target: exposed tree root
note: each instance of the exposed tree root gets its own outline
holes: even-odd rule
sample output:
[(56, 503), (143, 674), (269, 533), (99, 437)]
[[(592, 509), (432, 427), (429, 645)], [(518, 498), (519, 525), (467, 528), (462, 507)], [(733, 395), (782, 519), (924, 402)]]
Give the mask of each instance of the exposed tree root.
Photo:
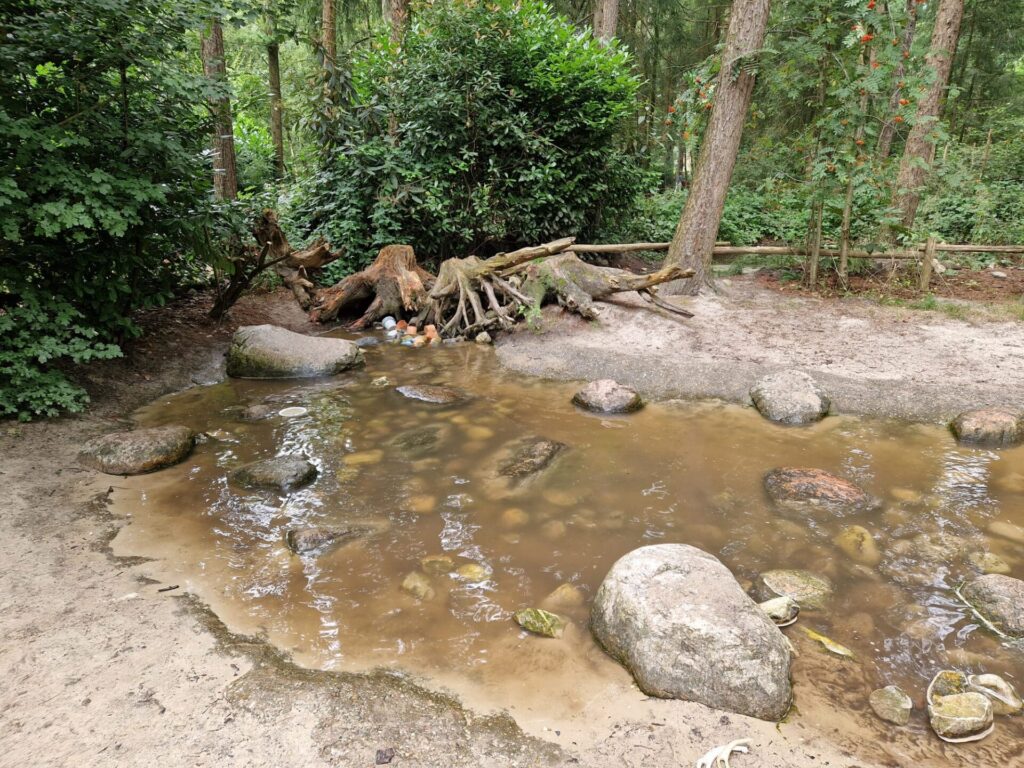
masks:
[(620, 292), (638, 291), (656, 305), (683, 315), (690, 315), (656, 298), (656, 285), (693, 274), (675, 264), (650, 275), (638, 275), (619, 269), (597, 267), (578, 259), (571, 249), (575, 238), (567, 238), (535, 247), (525, 248), (483, 259), (473, 256), (462, 259), (449, 259), (442, 263), (436, 280), (416, 265), (412, 249), (407, 246), (384, 247), (373, 265), (321, 293), (319, 304), (313, 311), (314, 318), (325, 322), (358, 309), (363, 315), (350, 326), (359, 329), (389, 314), (409, 319), (418, 328), (432, 323), (442, 337), (473, 336), (483, 331), (506, 330), (538, 310), (545, 303), (554, 302), (591, 320), (599, 316), (595, 302)]
[(425, 299), (427, 291), (434, 282), (434, 277), (418, 265), (412, 247), (405, 245), (391, 245), (381, 249), (376, 260), (369, 268), (345, 278), (334, 286), (321, 292), (311, 314), (312, 319), (323, 322), (357, 314), (359, 318), (350, 324), (351, 329), (361, 329), (386, 316), (410, 317), (418, 311)]

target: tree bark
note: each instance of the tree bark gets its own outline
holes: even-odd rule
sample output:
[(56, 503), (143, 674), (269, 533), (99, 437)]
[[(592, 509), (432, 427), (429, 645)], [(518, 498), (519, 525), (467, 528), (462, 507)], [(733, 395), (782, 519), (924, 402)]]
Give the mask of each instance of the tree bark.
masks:
[(889, 110), (879, 136), (877, 150), (878, 157), (884, 159), (889, 156), (896, 133), (896, 125), (894, 118), (899, 106), (899, 102), (902, 97), (903, 89), (900, 84), (904, 82), (906, 74), (906, 68), (904, 63), (912, 47), (917, 21), (917, 7), (916, 0), (907, 0), (907, 19), (901, 46), (902, 57), (894, 72), (897, 84), (891, 95), (889, 103)]
[(616, 34), (618, 15), (619, 0), (595, 0), (593, 23), (594, 36), (602, 42), (609, 42)]
[(964, 7), (964, 0), (940, 0), (932, 35), (930, 49), (925, 61), (926, 69), (932, 70), (933, 79), (926, 93), (919, 102), (914, 125), (908, 136), (901, 163), (892, 205), (899, 213), (903, 227), (912, 228), (920, 200), (920, 189), (927, 179), (935, 146), (930, 136), (935, 122), (939, 118), (957, 44)]
[(408, 0), (382, 0), (382, 15), (390, 26), (390, 37), (393, 43), (397, 43), (401, 41), (408, 15)]
[(731, 12), (721, 67), (717, 80), (712, 111), (700, 151), (690, 190), (665, 263), (681, 265), (693, 269), (694, 277), (684, 282), (672, 284), (662, 289), (666, 293), (696, 294), (707, 279), (707, 273), (738, 151), (755, 81), (755, 70), (751, 59), (763, 46), (771, 0), (736, 0)]
[(335, 0), (322, 0), (322, 10), (321, 41), (323, 48), (325, 57), (332, 66), (336, 60), (336, 29)]
[(274, 159), (275, 177), (280, 180), (285, 176), (285, 163), (283, 129), (283, 102), (280, 77), (279, 44), (273, 37), (271, 41), (267, 46), (269, 95), (270, 99), (270, 129), (274, 152)]
[(211, 17), (201, 33), (201, 55), (205, 76), (219, 88), (220, 92), (209, 99), (214, 118), (214, 130), (212, 143), (213, 157), (213, 186), (215, 198), (219, 200), (234, 200), (237, 196), (237, 176), (230, 97), (227, 92), (228, 84), (225, 60), (223, 31), (219, 17)]

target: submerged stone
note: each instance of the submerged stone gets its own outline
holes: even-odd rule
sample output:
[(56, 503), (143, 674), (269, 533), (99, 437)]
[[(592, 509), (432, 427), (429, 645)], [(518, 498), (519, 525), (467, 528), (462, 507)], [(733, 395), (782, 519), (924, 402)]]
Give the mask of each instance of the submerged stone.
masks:
[(836, 517), (876, 510), (881, 506), (881, 502), (851, 482), (820, 469), (787, 467), (771, 470), (764, 476), (764, 486), (770, 498), (784, 506), (812, 512), (824, 511)]
[(1016, 445), (1024, 439), (1024, 419), (1019, 412), (993, 408), (968, 411), (957, 416), (949, 427), (959, 442), (996, 447)]
[(286, 491), (306, 485), (314, 480), (318, 473), (316, 467), (305, 458), (300, 456), (280, 456), (246, 465), (232, 472), (230, 476), (231, 481), (237, 485), (249, 488), (270, 488)]
[(401, 584), (401, 588), (406, 592), (415, 598), (422, 601), (428, 601), (433, 599), (436, 594), (429, 577), (424, 574), (417, 571), (413, 571), (406, 575)]
[(289, 530), (286, 534), (286, 543), (293, 552), (300, 555), (317, 555), (322, 554), (328, 550), (381, 532), (388, 527), (386, 523), (354, 523), (336, 527), (318, 526)]
[(548, 611), (566, 610), (584, 606), (586, 602), (586, 597), (582, 590), (574, 584), (568, 583), (563, 583), (544, 598), (540, 603), (540, 607)]
[(227, 376), (242, 378), (301, 378), (333, 375), (363, 364), (363, 353), (354, 343), (341, 339), (304, 335), (271, 325), (244, 326), (235, 332), (227, 357)]
[(757, 597), (763, 601), (782, 596), (791, 597), (802, 609), (819, 610), (825, 607), (834, 592), (833, 584), (825, 577), (803, 570), (773, 570), (761, 573), (756, 582)]
[(872, 709), (879, 718), (903, 727), (908, 724), (913, 705), (910, 696), (897, 686), (891, 685), (871, 692), (869, 699), (869, 703)]
[(836, 546), (855, 562), (870, 567), (877, 565), (881, 559), (881, 554), (870, 532), (865, 527), (858, 525), (852, 525), (843, 529), (833, 540)]
[(247, 407), (242, 410), (239, 415), (239, 420), (247, 422), (255, 422), (269, 418), (277, 414), (277, 410), (272, 406), (265, 404), (255, 404)]
[(787, 626), (793, 623), (797, 618), (800, 610), (800, 606), (793, 598), (784, 595), (759, 603), (759, 608), (778, 626)]
[(561, 617), (548, 611), (537, 608), (527, 608), (515, 612), (514, 619), (522, 628), (536, 634), (551, 638), (558, 638), (562, 636), (567, 622)]
[(111, 433), (88, 441), (83, 447), (79, 455), (79, 461), (94, 470), (113, 475), (133, 475), (147, 473), (179, 463), (190, 454), (195, 444), (196, 436), (192, 430), (183, 426), (163, 426)]
[(639, 394), (634, 390), (609, 379), (593, 381), (576, 393), (572, 399), (574, 404), (592, 412), (610, 414), (617, 414), (633, 412), (643, 407), (643, 402)]
[(961, 591), (963, 598), (983, 617), (1000, 632), (1011, 637), (1024, 637), (1024, 581), (1001, 574), (987, 574), (974, 579), (966, 584)]
[(954, 742), (979, 740), (989, 733), (993, 725), (994, 712), (990, 701), (985, 695), (974, 692), (969, 692), (945, 696), (937, 696), (928, 705), (930, 724), (935, 733), (945, 740)]
[(716, 557), (684, 543), (644, 546), (620, 558), (606, 576), (597, 593), (591, 614), (591, 625), (594, 636), (606, 651), (629, 669), (641, 689), (649, 695), (695, 701), (715, 708), (769, 720), (778, 720), (788, 712), (792, 697), (790, 675), (791, 651), (785, 636), (743, 591), (731, 573)]
[(801, 425), (819, 421), (827, 415), (831, 406), (831, 399), (812, 377), (802, 371), (790, 370), (768, 375), (758, 380), (750, 390), (750, 396), (755, 406), (762, 415), (774, 422), (792, 425)]
[(443, 576), (455, 570), (456, 566), (454, 558), (448, 555), (440, 554), (442, 555), (432, 555), (422, 558), (420, 562), (422, 570), (430, 575), (437, 576)]
[(460, 390), (450, 387), (430, 385), (407, 385), (395, 388), (397, 392), (407, 398), (431, 404), (446, 405), (462, 402), (468, 399), (466, 394)]
[(429, 455), (434, 452), (443, 435), (445, 428), (440, 425), (432, 424), (403, 431), (388, 441), (388, 445), (410, 458), (418, 458)]
[(1008, 574), (1012, 571), (1010, 566), (1002, 557), (990, 552), (977, 551), (969, 554), (967, 558), (969, 563), (977, 570), (985, 574)]
[(514, 450), (510, 459), (499, 466), (499, 474), (514, 479), (522, 479), (539, 472), (548, 467), (559, 454), (567, 448), (566, 444), (541, 438), (533, 438), (522, 443), (519, 448)]
[(460, 579), (467, 581), (477, 582), (486, 580), (492, 575), (492, 569), (488, 565), (474, 562), (468, 563), (458, 567), (455, 571), (455, 575)]

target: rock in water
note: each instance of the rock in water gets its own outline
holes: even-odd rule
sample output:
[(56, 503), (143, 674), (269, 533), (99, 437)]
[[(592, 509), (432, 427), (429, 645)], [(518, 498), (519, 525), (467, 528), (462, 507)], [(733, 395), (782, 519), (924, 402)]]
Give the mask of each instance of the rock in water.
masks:
[(930, 724), (935, 733), (945, 740), (954, 742), (978, 740), (989, 733), (993, 725), (994, 715), (990, 700), (982, 694), (973, 692), (943, 696), (935, 696), (928, 704)]
[(605, 379), (592, 382), (576, 393), (572, 399), (574, 404), (592, 412), (610, 414), (617, 414), (633, 412), (643, 407), (643, 401), (637, 392), (630, 388), (609, 379)]
[(227, 357), (227, 375), (238, 378), (300, 378), (333, 375), (362, 364), (364, 355), (353, 342), (334, 338), (311, 336), (292, 332), (273, 325), (244, 326), (235, 332)]
[(511, 458), (499, 466), (499, 473), (514, 480), (522, 479), (541, 471), (549, 466), (552, 462), (567, 446), (559, 442), (538, 438), (526, 440), (518, 449), (513, 452)]
[(897, 686), (891, 685), (871, 692), (869, 699), (870, 706), (877, 716), (883, 720), (902, 726), (908, 724), (913, 705), (910, 696)]
[(271, 417), (277, 415), (277, 409), (272, 406), (265, 404), (255, 404), (247, 407), (242, 410), (239, 415), (239, 420), (247, 422), (254, 422), (263, 420)]
[(305, 485), (313, 481), (318, 473), (316, 467), (302, 456), (281, 456), (246, 465), (232, 472), (230, 476), (231, 481), (240, 486), (250, 488), (270, 488), (286, 491)]
[(828, 395), (812, 377), (802, 371), (790, 370), (768, 375), (758, 380), (750, 390), (750, 396), (759, 412), (771, 421), (784, 424), (797, 425), (812, 423), (820, 420), (828, 414), (831, 406), (831, 401)]
[(592, 630), (599, 643), (630, 670), (640, 688), (649, 695), (695, 701), (711, 707), (769, 720), (777, 720), (785, 715), (791, 705), (790, 646), (780, 630), (743, 591), (731, 573), (716, 557), (684, 543), (644, 546), (620, 558), (609, 571), (597, 593), (591, 615)]
[(408, 385), (395, 388), (397, 392), (407, 398), (432, 404), (445, 405), (454, 404), (466, 400), (467, 396), (462, 391), (449, 387), (430, 385)]
[(338, 527), (330, 527), (318, 526), (291, 530), (286, 533), (286, 543), (293, 552), (300, 555), (319, 555), (332, 548), (379, 533), (388, 527), (386, 523), (354, 523)]
[(825, 512), (838, 517), (879, 509), (881, 502), (852, 483), (820, 469), (788, 467), (771, 470), (765, 475), (764, 486), (769, 496), (777, 503), (798, 511)]
[(1013, 637), (1024, 637), (1024, 581), (1009, 576), (998, 574), (987, 574), (974, 579), (966, 584), (961, 591), (963, 598), (996, 629), (1006, 635)]
[(959, 442), (997, 447), (1015, 445), (1024, 440), (1024, 420), (1020, 413), (1001, 409), (988, 408), (968, 411), (957, 416), (949, 427)]
[(429, 577), (419, 572), (415, 571), (406, 575), (401, 585), (402, 589), (417, 599), (423, 601), (428, 601), (434, 598), (436, 594)]
[(560, 616), (542, 609), (532, 608), (518, 610), (514, 615), (514, 620), (523, 628), (533, 633), (552, 638), (558, 638), (562, 636), (566, 623)]
[(981, 572), (987, 574), (1008, 574), (1012, 571), (1010, 565), (1002, 558), (994, 553), (981, 551), (976, 551), (969, 554), (967, 557), (968, 562), (976, 569)]
[(870, 532), (861, 525), (852, 525), (843, 529), (833, 540), (837, 547), (857, 563), (871, 567), (877, 566), (881, 559), (881, 554)]
[(967, 677), (967, 685), (970, 690), (984, 695), (991, 700), (994, 715), (1018, 715), (1024, 709), (1024, 705), (1014, 686), (996, 674), (980, 674)]
[(758, 598), (763, 601), (783, 596), (793, 598), (802, 609), (819, 610), (825, 607), (834, 592), (832, 583), (826, 577), (802, 570), (773, 570), (761, 573), (757, 580), (756, 587)]
[(164, 426), (111, 433), (88, 441), (83, 447), (78, 459), (88, 467), (104, 473), (116, 475), (132, 475), (146, 473), (179, 463), (190, 454), (195, 444), (195, 435), (192, 430), (183, 426)]

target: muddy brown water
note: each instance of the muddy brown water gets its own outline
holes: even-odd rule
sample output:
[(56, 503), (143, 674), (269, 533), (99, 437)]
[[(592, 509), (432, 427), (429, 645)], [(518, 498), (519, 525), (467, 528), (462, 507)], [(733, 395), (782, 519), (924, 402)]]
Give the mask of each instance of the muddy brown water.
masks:
[[(930, 734), (921, 708), (927, 682), (939, 668), (997, 672), (1024, 689), (1024, 651), (992, 635), (958, 600), (953, 589), (973, 573), (968, 558), (972, 552), (993, 552), (1024, 577), (1024, 545), (989, 531), (994, 522), (1024, 525), (1024, 448), (996, 451), (958, 446), (943, 427), (836, 416), (809, 428), (784, 428), (766, 422), (753, 409), (718, 403), (656, 403), (631, 416), (607, 418), (584, 413), (569, 403), (576, 386), (521, 377), (501, 369), (491, 350), (469, 345), (417, 350), (384, 345), (366, 350), (366, 369), (329, 379), (280, 381), (229, 380), (160, 399), (135, 414), (141, 425), (181, 423), (210, 435), (185, 463), (154, 474), (116, 482), (115, 507), (131, 518), (115, 542), (116, 553), (153, 557), (156, 575), (201, 595), (234, 631), (264, 636), (305, 666), (346, 671), (393, 666), (456, 691), (476, 707), (510, 710), (526, 729), (541, 732), (604, 712), (618, 696), (625, 710), (643, 700), (624, 671), (602, 653), (587, 633), (588, 603), (614, 560), (640, 545), (684, 541), (716, 554), (747, 587), (763, 569), (802, 568), (830, 577), (837, 590), (825, 610), (804, 612), (788, 633), (800, 655), (793, 669), (797, 708), (792, 716), (837, 731), (858, 726), (850, 741), (883, 758), (1020, 760), (1023, 718), (998, 718), (996, 732), (978, 745), (947, 747)], [(816, 466), (852, 480), (886, 501), (882, 511), (824, 521), (774, 508), (762, 489), (763, 473), (777, 466)], [(314, 484), (288, 493), (239, 490), (227, 481), (229, 471), (252, 460), (303, 453), (321, 470)], [(390, 524), (386, 532), (312, 557), (297, 557), (284, 544), (289, 529), (370, 520)], [(582, 590), (584, 604), (558, 608), (572, 623), (559, 641), (527, 635), (510, 620), (515, 609), (537, 605), (566, 582)], [(547, 470), (514, 486), (497, 474), (510, 446), (534, 436), (568, 445)], [(910, 727), (896, 730), (871, 717), (865, 700), (872, 688), (895, 683), (910, 692), (917, 706)], [(420, 601), (400, 589), (403, 579), (430, 555), (483, 565), (484, 576), (430, 575), (434, 598)], [(878, 564), (855, 562), (832, 541), (850, 523), (869, 528), (883, 557)], [(471, 397), (463, 403), (443, 407), (406, 399), (394, 387), (425, 383), (457, 386)], [(306, 416), (246, 423), (237, 419), (240, 405), (305, 406)], [(854, 650), (854, 661), (831, 656), (798, 630), (803, 625)]]

